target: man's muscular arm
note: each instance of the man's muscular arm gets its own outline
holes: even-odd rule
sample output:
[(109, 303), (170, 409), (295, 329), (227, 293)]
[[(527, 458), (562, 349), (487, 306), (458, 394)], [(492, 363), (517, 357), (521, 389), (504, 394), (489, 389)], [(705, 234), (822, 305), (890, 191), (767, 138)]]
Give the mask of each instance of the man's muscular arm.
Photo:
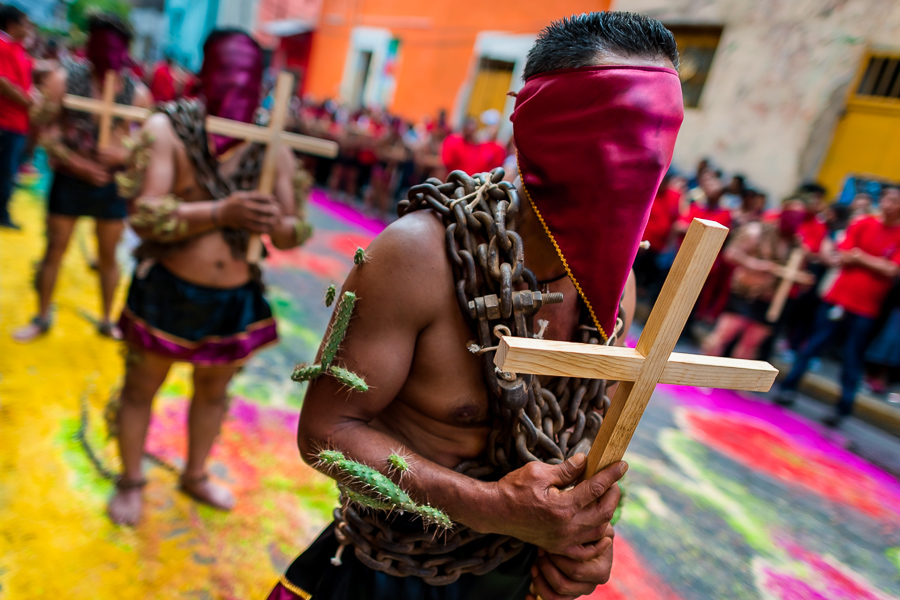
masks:
[(618, 503), (619, 493), (615, 482), (624, 472), (624, 463), (618, 463), (570, 490), (562, 491), (577, 480), (587, 462), (582, 454), (558, 466), (533, 462), (495, 482), (483, 482), (464, 476), (415, 453), (373, 422), (402, 393), (414, 359), (417, 341), (437, 320), (440, 303), (435, 301), (437, 293), (452, 295), (452, 274), (445, 254), (443, 226), (429, 213), (417, 213), (395, 222), (371, 244), (367, 253), (371, 260), (353, 269), (343, 288), (358, 295), (357, 309), (336, 361), (364, 377), (370, 390), (363, 394), (346, 391), (333, 377), (323, 376), (311, 382), (301, 414), (298, 432), (298, 445), (303, 459), (313, 465), (318, 448), (334, 448), (387, 474), (387, 456), (396, 451), (411, 454), (413, 470), (403, 481), (413, 497), (421, 502), (427, 502), (447, 512), (451, 518), (478, 531), (510, 535), (581, 562), (599, 556), (597, 547), (581, 545), (601, 539)]
[(172, 242), (186, 239), (222, 227), (242, 228), (261, 233), (270, 231), (276, 220), (279, 210), (271, 196), (253, 192), (237, 192), (221, 200), (181, 202), (172, 196), (175, 180), (175, 156), (176, 138), (168, 117), (162, 114), (155, 114), (145, 124), (141, 134), (150, 138), (149, 157), (140, 194), (134, 202), (130, 223), (141, 238)]

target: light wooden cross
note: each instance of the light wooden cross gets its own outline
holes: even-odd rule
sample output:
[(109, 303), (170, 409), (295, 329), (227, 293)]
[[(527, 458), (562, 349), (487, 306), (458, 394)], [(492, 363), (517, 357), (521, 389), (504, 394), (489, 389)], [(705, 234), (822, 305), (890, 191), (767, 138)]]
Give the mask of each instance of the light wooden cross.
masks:
[(778, 272), (778, 276), (781, 280), (776, 290), (766, 314), (766, 320), (770, 323), (776, 323), (779, 319), (795, 282), (807, 285), (814, 283), (814, 275), (800, 270), (805, 254), (802, 248), (794, 248), (790, 254), (786, 265)]
[(672, 352), (728, 231), (726, 227), (711, 221), (694, 218), (635, 349), (513, 337), (502, 337), (494, 362), (502, 371), (557, 376), (616, 380), (620, 382), (590, 452), (584, 478), (588, 477), (622, 458), (654, 390), (658, 383), (759, 391), (769, 391), (778, 371), (767, 362), (703, 356)]
[[(265, 144), (267, 148), (264, 156), (258, 190), (265, 194), (273, 194), (278, 152), (283, 145), (313, 155), (331, 158), (337, 156), (338, 146), (335, 142), (282, 131), (286, 122), (293, 85), (293, 75), (282, 71), (277, 80), (274, 95), (275, 101), (268, 126), (264, 127), (208, 115), (205, 124), (207, 133)], [(115, 83), (115, 73), (108, 70), (105, 76), (101, 100), (66, 94), (63, 100), (63, 106), (68, 109), (100, 115), (99, 148), (109, 144), (113, 117), (140, 123), (150, 117), (151, 110), (114, 103)], [(262, 244), (257, 234), (250, 237), (247, 255), (248, 262), (255, 263), (260, 259)]]

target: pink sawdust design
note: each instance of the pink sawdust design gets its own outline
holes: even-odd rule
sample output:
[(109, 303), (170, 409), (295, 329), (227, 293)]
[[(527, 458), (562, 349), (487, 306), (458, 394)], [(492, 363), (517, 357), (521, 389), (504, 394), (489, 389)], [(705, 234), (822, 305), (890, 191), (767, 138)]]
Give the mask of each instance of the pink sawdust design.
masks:
[(680, 596), (676, 593), (654, 572), (647, 566), (648, 562), (631, 545), (627, 540), (619, 536), (614, 539), (614, 562), (610, 581), (606, 584), (597, 588), (594, 593), (588, 596), (583, 596), (580, 600), (629, 600), (633, 599), (650, 600), (681, 600)]
[(826, 499), (853, 506), (871, 516), (894, 521), (900, 517), (900, 483), (888, 474), (841, 447), (838, 440), (829, 438), (822, 429), (791, 412), (759, 400), (746, 398), (737, 393), (724, 390), (709, 390), (706, 394), (673, 386), (662, 386), (666, 393), (688, 409), (686, 418), (689, 435), (753, 470), (762, 472), (781, 481), (802, 487)]
[(375, 235), (379, 234), (385, 229), (386, 225), (383, 221), (375, 218), (365, 216), (359, 213), (357, 209), (334, 200), (325, 192), (315, 188), (310, 195), (310, 201), (336, 218), (346, 223), (354, 225), (363, 230)]

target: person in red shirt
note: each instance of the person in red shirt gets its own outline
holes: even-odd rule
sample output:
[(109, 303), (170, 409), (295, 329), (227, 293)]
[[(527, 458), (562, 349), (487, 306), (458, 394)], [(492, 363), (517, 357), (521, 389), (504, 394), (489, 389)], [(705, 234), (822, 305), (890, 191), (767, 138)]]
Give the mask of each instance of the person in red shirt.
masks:
[(476, 136), (478, 125), (476, 120), (469, 116), (464, 121), (461, 133), (448, 135), (442, 146), (442, 159), (447, 171), (461, 170), (470, 175), (484, 171), (484, 157), (482, 153), (481, 146), (476, 140)]
[(845, 239), (839, 245), (835, 263), (841, 267), (838, 277), (825, 295), (818, 311), (815, 332), (806, 347), (799, 355), (782, 386), (776, 402), (785, 406), (793, 403), (796, 390), (812, 359), (820, 354), (831, 340), (843, 329), (847, 331), (841, 375), (842, 394), (835, 413), (824, 420), (827, 425), (835, 427), (852, 412), (856, 392), (862, 378), (864, 366), (864, 353), (881, 306), (900, 270), (900, 187), (891, 186), (884, 189), (879, 205), (881, 215), (862, 218), (849, 226)]
[(166, 56), (165, 60), (159, 63), (154, 72), (150, 85), (150, 91), (155, 103), (172, 101), (176, 99), (175, 79), (172, 72), (172, 59)]
[(36, 101), (37, 95), (32, 91), (31, 70), (31, 61), (22, 45), (30, 30), (30, 23), (25, 13), (15, 7), (3, 5), (0, 9), (0, 227), (20, 229), (10, 218), (8, 207), (22, 151), (24, 147), (29, 129), (28, 111)]
[(673, 227), (679, 216), (679, 208), (682, 196), (681, 191), (670, 184), (674, 175), (670, 172), (664, 178), (660, 186), (651, 208), (643, 239), (649, 243), (649, 248), (640, 251), (635, 261), (634, 268), (639, 296), (647, 298), (651, 303), (655, 302), (666, 274), (660, 269), (659, 262), (660, 255), (668, 246)]
[[(732, 224), (731, 212), (720, 205), (725, 189), (721, 180), (721, 174), (709, 168), (699, 176), (699, 186), (705, 198), (705, 203), (694, 203), (675, 225), (675, 230), (681, 233), (685, 232), (694, 218), (714, 221), (730, 228)], [(724, 310), (729, 298), (732, 266), (720, 255), (716, 260), (702, 289), (693, 314), (695, 318), (713, 323)]]

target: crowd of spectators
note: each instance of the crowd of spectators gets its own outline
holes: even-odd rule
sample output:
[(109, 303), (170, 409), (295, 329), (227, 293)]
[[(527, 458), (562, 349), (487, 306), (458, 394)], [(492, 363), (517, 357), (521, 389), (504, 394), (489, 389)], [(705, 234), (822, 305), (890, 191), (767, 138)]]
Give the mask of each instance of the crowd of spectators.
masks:
[[(836, 413), (826, 420), (834, 426), (850, 413), (857, 390), (864, 377), (871, 393), (886, 394), (891, 376), (897, 377), (900, 357), (900, 187), (890, 181), (871, 186), (852, 195), (845, 194), (829, 202), (826, 189), (815, 182), (806, 183), (780, 202), (772, 203), (740, 174), (727, 179), (705, 159), (690, 178), (672, 171), (663, 182), (651, 211), (645, 235), (651, 246), (639, 254), (635, 264), (639, 296), (648, 306), (655, 301), (690, 222), (695, 218), (709, 219), (731, 228), (731, 233), (703, 288), (686, 331), (709, 354), (746, 358), (779, 359), (792, 367), (777, 398), (783, 404), (791, 404), (800, 379), (823, 354), (840, 360), (842, 396)], [(802, 251), (802, 266), (782, 313), (768, 314), (780, 280), (787, 275), (786, 264), (793, 250)]]

